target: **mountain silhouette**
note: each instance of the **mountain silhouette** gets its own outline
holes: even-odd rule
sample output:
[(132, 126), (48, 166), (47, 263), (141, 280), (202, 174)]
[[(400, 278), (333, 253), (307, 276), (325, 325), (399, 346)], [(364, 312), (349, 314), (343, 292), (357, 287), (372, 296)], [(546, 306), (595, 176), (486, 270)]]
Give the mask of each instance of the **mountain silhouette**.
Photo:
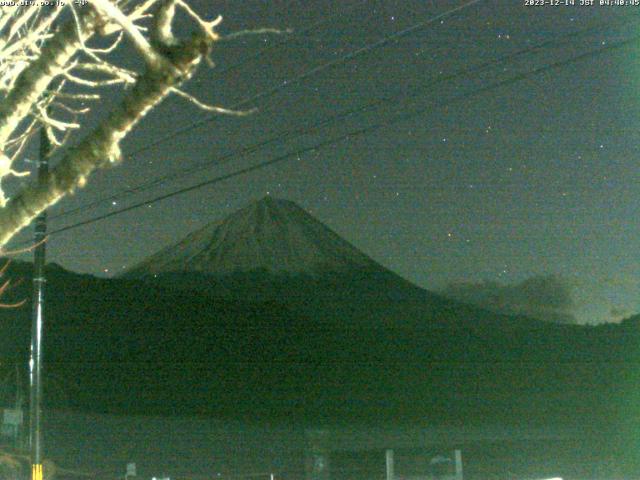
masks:
[[(638, 412), (640, 339), (638, 321), (595, 327), (554, 324), (521, 316), (502, 315), (450, 300), (418, 287), (378, 264), (291, 202), (266, 198), (198, 231), (135, 266), (122, 278), (102, 279), (70, 272), (58, 267), (48, 268), (45, 313), (45, 368), (52, 381), (45, 397), (49, 407), (120, 413), (200, 414), (234, 418), (288, 419), (310, 423), (422, 419), (434, 423), (586, 423), (592, 425), (620, 423), (621, 429), (634, 427)], [(29, 345), (29, 307), (4, 311), (0, 329), (0, 365), (27, 364)], [(17, 261), (6, 274), (25, 280), (6, 300), (30, 298), (31, 265)]]
[(221, 220), (211, 223), (189, 235), (177, 244), (165, 248), (127, 271), (128, 276), (147, 276), (161, 273), (194, 272), (216, 275), (221, 275), (260, 270), (272, 273), (315, 275), (320, 273), (345, 271), (361, 269), (372, 270), (382, 270), (383, 268), (293, 202), (266, 196)]

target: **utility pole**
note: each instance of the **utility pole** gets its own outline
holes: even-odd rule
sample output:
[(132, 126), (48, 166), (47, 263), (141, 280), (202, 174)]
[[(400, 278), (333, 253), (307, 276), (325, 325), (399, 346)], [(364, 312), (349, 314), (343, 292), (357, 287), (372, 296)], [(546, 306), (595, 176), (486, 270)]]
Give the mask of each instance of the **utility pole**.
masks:
[(23, 450), (25, 447), (25, 439), (26, 437), (24, 429), (25, 425), (24, 420), (25, 417), (23, 408), (24, 404), (24, 400), (22, 387), (21, 371), (21, 366), (17, 361), (15, 365), (16, 384), (15, 411), (18, 418), (18, 424), (16, 427), (16, 434), (14, 444), (15, 450)]
[[(30, 454), (32, 467), (31, 480), (43, 480), (42, 459), (42, 436), (41, 427), (42, 405), (42, 343), (44, 316), (45, 270), (47, 214), (44, 210), (35, 220), (34, 244), (35, 242), (34, 257), (33, 292), (31, 338), (29, 369), (30, 375), (30, 395), (29, 438)], [(39, 157), (37, 167), (37, 181), (41, 183), (48, 174), (48, 157), (51, 147), (46, 131), (42, 127), (40, 135)]]

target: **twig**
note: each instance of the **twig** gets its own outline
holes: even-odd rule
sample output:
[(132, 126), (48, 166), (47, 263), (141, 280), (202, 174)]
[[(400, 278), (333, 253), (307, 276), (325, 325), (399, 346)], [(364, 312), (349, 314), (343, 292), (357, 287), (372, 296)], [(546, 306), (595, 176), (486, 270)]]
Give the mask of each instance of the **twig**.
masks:
[(170, 89), (174, 93), (186, 99), (198, 107), (206, 111), (229, 115), (240, 116), (246, 116), (257, 112), (257, 107), (249, 110), (241, 110), (243, 111), (227, 109), (222, 107), (205, 104), (192, 95), (185, 92), (176, 87)]
[(257, 29), (243, 30), (225, 35), (221, 36), (219, 40), (226, 41), (234, 40), (240, 37), (252, 35), (275, 34), (280, 35), (293, 33), (293, 29), (288, 29), (282, 30), (274, 28), (263, 28)]

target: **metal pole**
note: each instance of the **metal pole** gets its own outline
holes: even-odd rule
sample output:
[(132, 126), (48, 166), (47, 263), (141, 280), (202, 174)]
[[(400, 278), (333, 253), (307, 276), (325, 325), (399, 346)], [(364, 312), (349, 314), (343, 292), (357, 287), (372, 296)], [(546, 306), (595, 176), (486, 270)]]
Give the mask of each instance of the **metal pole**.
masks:
[[(31, 480), (43, 480), (42, 463), (42, 436), (41, 427), (42, 405), (42, 342), (44, 314), (45, 265), (46, 249), (45, 242), (47, 223), (46, 210), (35, 218), (33, 294), (30, 359), (29, 363), (30, 379), (30, 421), (29, 442), (32, 467)], [(40, 144), (37, 174), (38, 181), (42, 181), (48, 174), (48, 155), (50, 151), (50, 144), (44, 128), (40, 134)]]
[(26, 437), (24, 429), (25, 429), (24, 416), (25, 418), (23, 407), (24, 401), (21, 380), (21, 365), (17, 361), (15, 365), (16, 385), (15, 411), (19, 418), (15, 436), (14, 447), (18, 450), (23, 450), (25, 446), (24, 441)]
[(455, 452), (455, 476), (456, 480), (463, 480), (463, 468), (461, 450), (456, 449)]
[(394, 471), (394, 451), (391, 449), (387, 449), (386, 452), (386, 480), (394, 480), (395, 476)]

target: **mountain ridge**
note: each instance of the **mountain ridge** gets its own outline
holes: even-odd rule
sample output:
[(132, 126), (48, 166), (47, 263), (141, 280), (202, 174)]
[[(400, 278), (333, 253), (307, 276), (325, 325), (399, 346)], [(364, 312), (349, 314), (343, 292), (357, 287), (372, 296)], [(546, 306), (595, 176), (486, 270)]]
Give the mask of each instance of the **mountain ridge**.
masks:
[[(384, 418), (427, 419), (433, 422), (521, 422), (524, 415), (527, 422), (592, 421), (594, 417), (610, 420), (630, 399), (638, 380), (638, 328), (636, 322), (596, 327), (552, 324), (499, 315), (439, 298), (389, 301), (388, 291), (368, 291), (370, 278), (360, 278), (367, 288), (349, 287), (352, 278), (328, 291), (318, 292), (325, 279), (317, 277), (300, 299), (280, 295), (298, 280), (283, 276), (283, 287), (267, 299), (225, 298), (212, 292), (177, 289), (174, 283), (155, 283), (137, 279), (105, 279), (52, 268), (48, 274), (44, 339), (47, 369), (53, 379), (67, 378), (65, 399), (52, 385), (46, 396), (51, 407), (115, 413), (204, 414), (231, 418), (289, 418), (308, 423), (327, 418), (367, 421)], [(26, 367), (29, 347), (29, 307), (6, 310), (0, 326), (0, 358), (5, 366), (16, 360)], [(25, 279), (12, 293), (17, 301), (31, 295), (29, 265), (16, 262), (8, 274)], [(255, 275), (238, 278), (237, 285), (253, 284)], [(275, 276), (265, 273), (261, 281), (271, 283)]]

